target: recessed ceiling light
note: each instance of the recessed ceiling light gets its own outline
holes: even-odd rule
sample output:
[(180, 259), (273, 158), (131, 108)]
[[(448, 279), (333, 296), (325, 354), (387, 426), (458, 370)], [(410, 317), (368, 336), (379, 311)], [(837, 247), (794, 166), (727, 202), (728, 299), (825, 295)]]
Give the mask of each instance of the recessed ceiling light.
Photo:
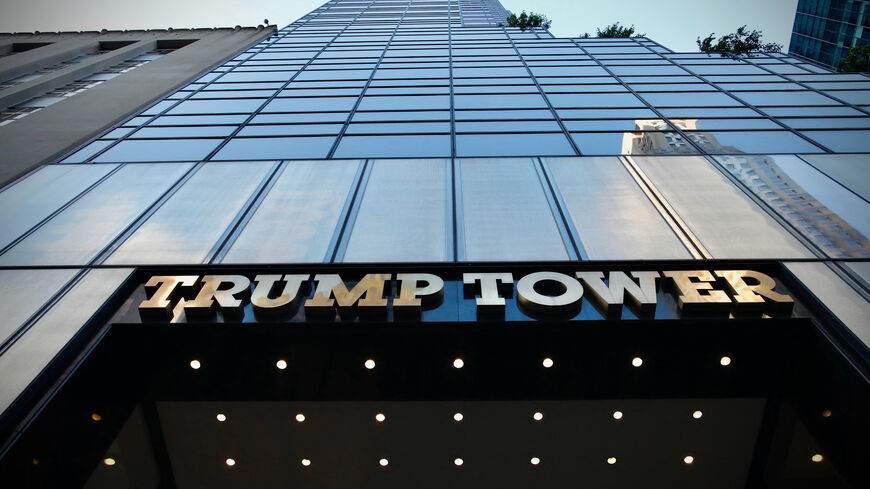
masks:
[(811, 460), (816, 463), (822, 462), (823, 460), (823, 456), (820, 454), (816, 453), (811, 456)]
[(540, 412), (535, 412), (533, 415), (533, 419), (536, 421), (541, 421), (543, 418), (543, 414)]
[(386, 467), (389, 463), (388, 459), (384, 458), (381, 458), (379, 461), (379, 465), (383, 467)]
[(643, 362), (643, 359), (640, 357), (634, 357), (632, 360), (632, 364), (634, 367), (638, 367), (642, 366)]
[(832, 416), (832, 410), (828, 409), (824, 410), (823, 410), (821, 414), (822, 417), (827, 418)]
[(192, 359), (189, 364), (191, 368), (195, 370), (200, 368), (201, 367), (201, 363), (199, 360), (195, 359)]
[(686, 455), (683, 460), (685, 464), (692, 464), (694, 461), (694, 457), (690, 455)]
[(108, 457), (104, 459), (103, 462), (106, 466), (112, 466), (116, 464), (116, 460), (114, 458)]
[(616, 457), (610, 457), (608, 458), (607, 459), (607, 463), (611, 465), (615, 464), (617, 460)]
[(222, 422), (226, 421), (227, 420), (227, 416), (226, 415), (222, 413), (218, 413), (216, 416), (217, 421)]
[(301, 464), (306, 467), (310, 466), (311, 465), (311, 461), (309, 459), (305, 458), (304, 457), (301, 461)]
[(541, 461), (540, 458), (536, 457), (532, 457), (529, 462), (533, 465), (539, 465)]
[(462, 466), (464, 462), (462, 458), (457, 458), (454, 460), (454, 464), (457, 466)]
[(101, 421), (102, 418), (100, 414), (96, 413), (92, 413), (90, 417), (93, 421)]
[(463, 359), (459, 358), (456, 358), (453, 362), (453, 364), (454, 368), (459, 369), (463, 368), (464, 364), (464, 363)]
[(306, 418), (304, 414), (300, 413), (297, 413), (295, 417), (296, 421), (302, 423), (300, 422), (304, 422)]
[(551, 358), (547, 357), (548, 358), (544, 358), (542, 362), (543, 367), (548, 368), (549, 368), (553, 367), (554, 363), (554, 362)]
[(281, 359), (276, 362), (276, 367), (281, 370), (282, 370), (286, 369), (288, 365), (286, 361), (283, 359)]
[(235, 465), (236, 463), (236, 461), (232, 458), (227, 458), (225, 461), (226, 465), (231, 467)]
[(375, 361), (372, 359), (366, 359), (364, 363), (365, 368), (370, 370), (375, 368)]
[(697, 410), (692, 413), (692, 417), (695, 419), (701, 419), (703, 415), (702, 411), (698, 410)]
[(458, 412), (453, 415), (453, 419), (457, 422), (461, 422), (464, 418), (463, 414), (459, 412)]
[(617, 410), (618, 411), (614, 411), (612, 415), (613, 419), (617, 420), (621, 420), (623, 418), (623, 414), (622, 412)]
[(727, 356), (722, 356), (720, 359), (720, 365), (725, 366), (727, 366), (731, 364), (731, 358)]
[(377, 413), (375, 416), (376, 421), (380, 423), (385, 421), (386, 417), (383, 413)]

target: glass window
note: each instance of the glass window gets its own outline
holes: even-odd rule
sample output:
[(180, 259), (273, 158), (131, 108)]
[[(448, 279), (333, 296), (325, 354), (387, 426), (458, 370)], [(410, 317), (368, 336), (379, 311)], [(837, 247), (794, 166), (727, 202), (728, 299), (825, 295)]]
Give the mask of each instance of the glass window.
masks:
[(529, 119), (553, 119), (552, 111), (548, 109), (544, 110), (536, 109), (522, 109), (512, 110), (509, 109), (505, 110), (458, 110), (454, 113), (456, 121), (463, 120), (506, 120)]
[(45, 270), (26, 269), (28, 270), (0, 270), (0, 311), (3, 315), (3, 321), (0, 321), (0, 344), (4, 343), (20, 327), (65, 284), (77, 273), (79, 269)]
[(0, 192), (0, 220), (3, 224), (0, 228), (0, 249), (8, 245), (41, 221), (114, 169), (118, 165), (52, 165), (46, 166)]
[(175, 116), (161, 116), (157, 118), (152, 122), (148, 124), (149, 126), (180, 125), (201, 125), (212, 124), (216, 125), (221, 124), (239, 124), (243, 122), (247, 119), (248, 115), (197, 115)]
[(250, 196), (265, 177), (272, 166), (272, 162), (258, 163), (211, 163), (204, 165), (152, 215), (106, 260), (106, 264), (198, 264), (207, 262), (210, 252), (226, 229), (234, 220)]
[(743, 100), (753, 105), (760, 106), (801, 106), (824, 105), (838, 105), (836, 101), (818, 93), (804, 90), (806, 91), (786, 91), (742, 92), (735, 94)]
[(549, 204), (531, 158), (505, 159), (471, 159), (459, 160), (461, 182), (463, 239), (466, 261), (566, 260), (568, 256)]
[(631, 108), (627, 109), (558, 109), (557, 112), (561, 119), (595, 119), (620, 118), (645, 119), (653, 119), (658, 118), (657, 114), (651, 110), (644, 108)]
[[(311, 263), (328, 261), (327, 253), (330, 242), (360, 165), (360, 161), (344, 160), (322, 161), (290, 161), (224, 257), (221, 263), (289, 263), (294, 262)], [(278, 215), (287, 217), (283, 219), (274, 219)]]
[(454, 99), (455, 108), (460, 109), (477, 109), (500, 108), (546, 108), (547, 106), (542, 96), (538, 94), (501, 94), (499, 95), (456, 95)]
[(724, 93), (718, 92), (683, 92), (673, 93), (652, 92), (648, 93), (644, 93), (640, 96), (655, 107), (688, 107), (711, 106), (741, 106), (745, 105)]
[(457, 156), (463, 157), (474, 156), (525, 156), (548, 155), (575, 155), (575, 152), (563, 133), (544, 133), (528, 134), (512, 133), (510, 134), (456, 134), (456, 148)]
[(696, 130), (740, 129), (781, 129), (781, 126), (768, 119), (754, 118), (744, 118), (742, 119), (671, 119), (671, 122), (677, 124), (681, 129)]
[(447, 221), (448, 183), (449, 160), (376, 160), (367, 183), (342, 262), (445, 262), (451, 254), (447, 248), (453, 246), (452, 240), (448, 243), (447, 226), (453, 223)]
[(348, 111), (352, 109), (358, 100), (358, 97), (303, 97), (299, 98), (277, 98), (268, 103), (261, 112), (307, 112), (330, 111)]
[(96, 140), (87, 145), (61, 161), (61, 163), (80, 163), (86, 161), (94, 155), (113, 143), (116, 140)]
[(401, 110), (424, 109), (449, 109), (450, 105), (449, 96), (443, 95), (430, 95), (426, 96), (364, 96), (359, 106), (359, 110)]
[(231, 100), (185, 100), (166, 113), (172, 115), (187, 114), (209, 114), (232, 113), (254, 113), (267, 99), (233, 99)]
[(745, 153), (782, 153), (805, 152), (825, 152), (820, 148), (818, 148), (807, 141), (788, 131), (724, 131), (720, 132), (687, 132), (688, 136), (703, 149), (709, 153), (716, 154)]
[(0, 257), (0, 265), (84, 265), (94, 258), (119, 234), (179, 179), (193, 165), (189, 164), (158, 163), (126, 165)]
[(254, 138), (234, 137), (211, 159), (215, 160), (257, 160), (325, 158), (328, 154), (335, 140), (335, 136), (309, 136), (307, 137), (258, 137)]
[(456, 123), (456, 132), (526, 132), (530, 131), (551, 132), (561, 132), (561, 128), (555, 120), (543, 121), (523, 120), (525, 121), (484, 121), (466, 122), (460, 121)]
[(658, 132), (649, 131), (645, 132), (606, 132), (584, 133), (570, 133), (583, 155), (653, 154), (697, 154), (696, 149), (679, 134), (674, 132)]
[(769, 258), (800, 257), (809, 258), (813, 255), (737, 187), (702, 157), (687, 156), (683, 157), (632, 157), (634, 161), (684, 222), (714, 258)]
[(619, 160), (615, 157), (583, 157), (579, 158), (550, 158), (546, 160), (571, 219), (589, 259), (604, 260), (690, 259), (690, 254)]
[(609, 76), (608, 72), (602, 68), (597, 66), (568, 66), (546, 67), (539, 66), (530, 68), (535, 77), (542, 76), (578, 77), (591, 76)]
[[(852, 130), (848, 131), (802, 131), (800, 132), (834, 152), (842, 153), (857, 152), (870, 152), (870, 130)], [(803, 152), (803, 149), (788, 152)]]
[(699, 118), (728, 117), (760, 117), (760, 113), (750, 108), (663, 108), (659, 110), (663, 115), (673, 118), (686, 118), (684, 119)]
[(829, 107), (766, 107), (759, 109), (763, 112), (773, 117), (813, 117), (836, 116), (864, 116), (865, 114), (853, 108), (844, 106), (831, 106)]
[(412, 122), (399, 124), (391, 123), (354, 123), (349, 125), (346, 134), (369, 134), (376, 133), (389, 134), (412, 133), (451, 133), (450, 122)]
[(418, 120), (422, 121), (431, 120), (450, 120), (450, 111), (414, 111), (402, 112), (396, 111), (394, 112), (355, 112), (352, 121), (354, 122), (377, 121), (407, 121)]
[(157, 161), (199, 161), (205, 158), (221, 143), (223, 139), (166, 139), (162, 140), (123, 140), (93, 160), (97, 162), (134, 162)]
[(370, 157), (377, 158), (400, 157), (408, 158), (417, 157), (449, 157), (451, 153), (451, 146), (450, 135), (384, 135), (352, 136), (348, 135), (342, 138), (336, 150), (334, 157), (339, 158), (366, 158)]
[(870, 203), (870, 155), (864, 154), (843, 154), (839, 155), (825, 154), (800, 155), (801, 157), (823, 172)]
[(183, 126), (153, 127), (147, 126), (138, 130), (129, 137), (134, 138), (185, 138), (208, 137), (224, 137), (229, 135), (235, 130), (237, 126)]
[(336, 135), (341, 129), (344, 124), (271, 124), (269, 125), (248, 125), (241, 129), (237, 136), (287, 136), (310, 135)]
[(870, 257), (870, 241), (865, 237), (870, 236), (870, 204), (794, 155), (741, 155), (717, 157), (717, 161), (807, 238), (830, 255), (836, 257)]
[(644, 107), (646, 106), (642, 101), (632, 94), (628, 93), (611, 93), (591, 94), (577, 93), (573, 94), (559, 93), (554, 94), (549, 94), (548, 97), (553, 106), (558, 108), (573, 107), (600, 107), (604, 108), (617, 107)]

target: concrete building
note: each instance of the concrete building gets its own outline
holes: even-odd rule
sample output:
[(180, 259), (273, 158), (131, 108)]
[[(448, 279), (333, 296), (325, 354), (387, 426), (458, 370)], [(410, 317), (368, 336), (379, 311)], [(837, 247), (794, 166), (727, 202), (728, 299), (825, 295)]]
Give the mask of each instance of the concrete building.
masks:
[(233, 55), (274, 32), (276, 26), (227, 28), (38, 33), (0, 33), (0, 128), (0, 182), (6, 183), (41, 164), (55, 161), (90, 139), (144, 108), (155, 100), (174, 91)]
[[(714, 488), (866, 487), (870, 357), (870, 181), (870, 79), (860, 74), (838, 74), (782, 53), (736, 59), (673, 51), (649, 39), (556, 39), (547, 30), (500, 27), (506, 12), (496, 0), (333, 0), (129, 115), (0, 190), (0, 480), (13, 487), (282, 487), (321, 488), (621, 487)], [(0, 127), (0, 132), (48, 114), (52, 106)], [(183, 48), (104, 84), (145, 71)]]

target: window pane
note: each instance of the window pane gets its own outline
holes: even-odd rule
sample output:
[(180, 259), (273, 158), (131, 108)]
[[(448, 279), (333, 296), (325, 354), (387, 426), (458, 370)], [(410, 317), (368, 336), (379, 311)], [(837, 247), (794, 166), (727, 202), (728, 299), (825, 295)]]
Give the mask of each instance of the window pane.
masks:
[(26, 269), (28, 270), (0, 270), (0, 314), (3, 319), (0, 323), (0, 344), (6, 341), (16, 330), (66, 283), (77, 273), (79, 269), (45, 270)]
[[(802, 131), (800, 132), (825, 146), (833, 152), (870, 152), (870, 131), (866, 130), (854, 130), (850, 131)], [(789, 151), (792, 152), (803, 152), (804, 150)]]
[(571, 133), (571, 136), (579, 148), (581, 153), (585, 155), (652, 154), (697, 154), (696, 150), (680, 134), (673, 132), (598, 132), (596, 133)]
[(237, 137), (230, 140), (212, 159), (217, 160), (251, 160), (260, 159), (264, 160), (285, 159), (325, 158), (333, 144), (335, 136), (312, 136), (308, 137), (269, 137), (249, 138)]
[(272, 163), (211, 163), (204, 165), (131, 236), (105, 261), (110, 264), (202, 264), (217, 240), (236, 216), (249, 197), (266, 175)]
[(0, 265), (79, 265), (86, 264), (185, 173), (193, 165), (163, 163), (128, 165), (121, 169), (0, 257)]
[(160, 161), (201, 161), (224, 140), (222, 139), (176, 139), (174, 140), (123, 140), (93, 160), (97, 162), (137, 162)]
[(822, 171), (866, 200), (870, 202), (870, 155), (865, 154), (843, 155), (822, 154), (802, 155), (802, 157)]
[(670, 259), (687, 259), (691, 256), (616, 156), (585, 158), (548, 158), (547, 163), (552, 173), (556, 184), (587, 254), (591, 260)]
[(439, 262), (447, 260), (447, 175), (449, 160), (381, 160), (375, 161), (347, 246), (343, 262)]
[(750, 153), (783, 153), (806, 152), (823, 152), (823, 150), (790, 132), (784, 131), (723, 131), (719, 132), (687, 132), (688, 136), (708, 153), (717, 154)]
[(449, 157), (451, 152), (450, 135), (403, 135), (399, 136), (391, 135), (370, 135), (368, 136), (343, 136), (335, 153), (335, 158), (400, 157)]
[[(222, 263), (263, 263), (294, 262), (308, 263), (325, 261), (328, 247), (360, 163), (349, 160), (331, 161), (294, 161), (289, 163), (223, 259)], [(285, 216), (277, 221), (274, 216)]]
[(460, 160), (462, 189), (462, 216), (466, 261), (552, 260), (566, 260), (568, 256), (550, 207), (531, 159), (472, 159)]
[(633, 157), (633, 159), (714, 258), (768, 258), (799, 257), (810, 258), (814, 256), (766, 213), (706, 160), (700, 157)]
[(548, 155), (575, 155), (575, 152), (563, 133), (548, 133), (526, 134), (512, 133), (510, 134), (456, 134), (456, 146), (457, 156), (525, 156)]

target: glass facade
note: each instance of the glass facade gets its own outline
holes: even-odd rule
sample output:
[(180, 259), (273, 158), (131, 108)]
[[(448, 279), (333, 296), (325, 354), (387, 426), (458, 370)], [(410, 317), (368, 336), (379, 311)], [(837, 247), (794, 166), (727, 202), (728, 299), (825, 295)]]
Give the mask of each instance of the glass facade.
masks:
[[(852, 379), (867, 361), (870, 332), (870, 78), (860, 74), (838, 74), (780, 52), (736, 60), (696, 53), (676, 53), (648, 38), (606, 39), (556, 38), (544, 29), (519, 30), (501, 25), (508, 12), (495, 0), (332, 0), (65, 156), (50, 162), (0, 191), (0, 310), (18, 310), (0, 330), (0, 371), (19, 372), (1, 391), (0, 408), (9, 407), (89, 319), (135, 269), (196, 276), (205, 266), (220, 269), (310, 267), (314, 270), (359, 270), (374, 266), (460, 270), (467, 267), (647, 266), (675, 263), (677, 267), (772, 266), (807, 290), (804, 297), (837, 324), (838, 339), (855, 352), (841, 380), (865, 403), (866, 381)], [(709, 410), (733, 414), (708, 434), (684, 432), (711, 443), (723, 436), (731, 452), (749, 451), (734, 467), (719, 465), (695, 478), (666, 470), (650, 487), (787, 487), (790, 476), (853, 487), (867, 472), (840, 461), (817, 474), (800, 467), (771, 475), (766, 453), (788, 454), (764, 433), (795, 412), (772, 413), (771, 400), (783, 380), (764, 369), (765, 381), (746, 376), (715, 389), (614, 388), (627, 378), (601, 375), (600, 395), (635, 403), (651, 427), (665, 422), (651, 413), (688, 409), (707, 397), (716, 398)], [(504, 389), (492, 367), (482, 392), (444, 387), (445, 402), (468, 398), (467, 405), (441, 404), (437, 408), (487, 412), (484, 401), (505, 400), (495, 418), (527, 411), (541, 386), (564, 386), (546, 395), (571, 421), (573, 435), (629, 440), (580, 423), (613, 410), (607, 402), (569, 406), (555, 401), (592, 395), (569, 389), (572, 377), (524, 382), (521, 395)], [(209, 390), (200, 401), (137, 407), (121, 433), (153, 432), (156, 418), (173, 425), (161, 442), (183, 454), (197, 442), (176, 437), (184, 423), (217, 409), (223, 393)], [(329, 412), (334, 431), (372, 409), (362, 381), (349, 374), (339, 382), (354, 402), (330, 407), (318, 403), (336, 399), (327, 387), (282, 408)], [(490, 486), (564, 487), (566, 481), (587, 480), (605, 488), (610, 455), (597, 454), (601, 467), (556, 471), (539, 481), (491, 461), (489, 468), (505, 477), (480, 479)], [(710, 332), (734, 348), (756, 348), (759, 369), (766, 349), (785, 348), (788, 324), (811, 328), (810, 320), (771, 318), (777, 333), (760, 339), (711, 321)], [(620, 344), (623, 332), (566, 333), (565, 341), (601, 340), (623, 356), (652, 344), (677, 359), (679, 320), (673, 331), (660, 328), (645, 341)], [(177, 487), (243, 486), (245, 478), (221, 481), (193, 460), (158, 460), (146, 464), (172, 467)], [(405, 478), (359, 480), (320, 473), (298, 487), (414, 487), (398, 455), (386, 463)], [(431, 401), (436, 395), (409, 378), (386, 380), (378, 392), (389, 393), (393, 384), (412, 389), (389, 399)], [(112, 488), (113, 480), (107, 457), (82, 475), (83, 486)], [(666, 440), (680, 468), (693, 464), (691, 455), (669, 445), (681, 435), (655, 430), (643, 440)], [(394, 413), (411, 418), (434, 406), (400, 402)], [(249, 416), (277, 417), (276, 405), (238, 407)], [(447, 353), (430, 344), (407, 338), (424, 359)], [(822, 442), (798, 428), (794, 443), (802, 449)], [(667, 379), (695, 369), (689, 360), (668, 367)], [(517, 436), (517, 444), (559, 438), (553, 433)], [(576, 318), (615, 319), (588, 305)], [(608, 348), (574, 352), (609, 363)], [(277, 487), (299, 480), (276, 475), (272, 466), (263, 469)], [(524, 340), (497, 333), (496, 337), (519, 353)], [(822, 337), (808, 332), (800, 347), (822, 348)], [(472, 487), (468, 480), (437, 478), (442, 487)], [(461, 303), (463, 288), (445, 291), (445, 303)], [(33, 295), (13, 285), (32, 272)], [(655, 472), (656, 461), (645, 459), (632, 474)], [(624, 476), (612, 487), (640, 487), (636, 476)], [(161, 370), (166, 386), (189, 375)], [(463, 445), (486, 451), (477, 438), (465, 434)], [(270, 349), (262, 337), (239, 346)], [(464, 321), (468, 317), (459, 305), (457, 314), (442, 321)], [(450, 469), (464, 464), (458, 453), (449, 457)], [(312, 447), (329, 437), (307, 433)], [(332, 356), (318, 349), (311, 362)], [(518, 308), (508, 319), (527, 320)], [(106, 339), (119, 347), (131, 338)], [(652, 319), (675, 320), (663, 312)], [(578, 359), (572, 375), (584, 371)], [(185, 398), (174, 390), (169, 401)]]
[(808, 59), (830, 67), (835, 67), (839, 60), (843, 58), (852, 47), (870, 44), (870, 2), (863, 0), (799, 0), (789, 48), (789, 54)]

